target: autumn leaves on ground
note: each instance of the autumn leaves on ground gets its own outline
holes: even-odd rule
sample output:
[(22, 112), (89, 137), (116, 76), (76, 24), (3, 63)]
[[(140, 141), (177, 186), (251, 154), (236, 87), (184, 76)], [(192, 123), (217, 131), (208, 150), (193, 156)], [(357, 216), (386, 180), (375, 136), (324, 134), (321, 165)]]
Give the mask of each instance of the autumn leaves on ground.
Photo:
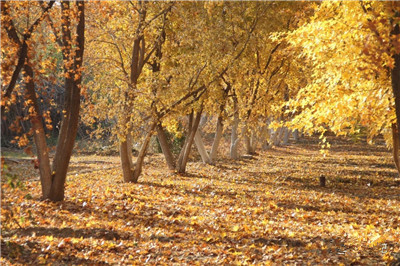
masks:
[[(1, 243), (2, 263), (35, 265), (47, 263), (66, 264), (221, 264), (278, 264), (287, 263), (336, 264), (340, 263), (365, 265), (386, 264), (397, 260), (400, 253), (400, 183), (390, 154), (383, 145), (373, 145), (336, 138), (331, 139), (332, 147), (330, 154), (324, 157), (320, 153), (317, 139), (307, 138), (298, 143), (263, 151), (253, 156), (245, 156), (236, 162), (223, 157), (213, 166), (200, 163), (197, 159), (189, 163), (187, 174), (179, 175), (167, 170), (162, 154), (152, 154), (146, 159), (143, 176), (138, 184), (123, 183), (118, 156), (78, 155), (73, 156), (67, 181), (65, 201), (57, 203), (39, 200), (41, 194), (38, 174), (29, 160), (22, 158), (6, 160), (9, 175), (16, 174), (23, 177), (24, 189), (11, 187), (2, 180), (2, 238)], [(326, 176), (326, 187), (321, 187), (319, 181), (321, 175)]]

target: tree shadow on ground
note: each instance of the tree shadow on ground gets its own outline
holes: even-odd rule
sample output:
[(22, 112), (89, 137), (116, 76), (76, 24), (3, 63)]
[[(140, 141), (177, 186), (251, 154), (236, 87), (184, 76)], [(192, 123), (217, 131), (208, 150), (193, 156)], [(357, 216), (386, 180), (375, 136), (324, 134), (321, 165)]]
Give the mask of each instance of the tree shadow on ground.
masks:
[(65, 228), (45, 227), (29, 227), (25, 228), (17, 229), (12, 231), (12, 235), (25, 236), (30, 236), (34, 235), (39, 236), (51, 236), (59, 238), (91, 238), (109, 240), (124, 240), (123, 236), (121, 236), (115, 231), (102, 228), (80, 229)]
[[(35, 250), (40, 250), (40, 245), (36, 242), (32, 241), (28, 241), (23, 245), (10, 241), (1, 240), (1, 257), (12, 264), (33, 265), (38, 263), (38, 257), (46, 254), (42, 253), (39, 253)], [(50, 255), (45, 263), (51, 262), (48, 264), (55, 265), (64, 265), (62, 264), (71, 265), (69, 264), (78, 265), (108, 265), (105, 262), (97, 260), (79, 258), (73, 255), (64, 256), (64, 255), (57, 257), (57, 254), (48, 254)]]
[[(289, 176), (283, 180), (287, 182), (284, 186), (300, 189), (307, 191), (314, 191), (333, 194), (348, 196), (353, 198), (356, 197), (363, 199), (386, 199), (384, 200), (400, 199), (400, 195), (388, 189), (392, 187), (400, 187), (400, 180), (379, 180), (372, 178), (353, 178), (349, 179), (345, 178), (330, 178), (327, 176), (327, 187), (322, 187), (318, 185), (317, 176), (314, 181), (308, 178), (304, 178)], [(380, 193), (376, 193), (375, 189), (380, 189)], [(387, 191), (385, 193), (381, 192), (385, 190)]]
[(391, 212), (384, 210), (377, 210), (375, 211), (370, 209), (366, 210), (360, 210), (362, 209), (357, 210), (350, 207), (343, 206), (337, 207), (330, 206), (326, 205), (317, 205), (319, 206), (313, 205), (299, 204), (292, 202), (278, 202), (277, 205), (278, 206), (286, 209), (297, 210), (311, 211), (327, 213), (328, 212), (344, 213), (352, 215), (369, 214), (385, 214), (390, 216), (394, 214)]
[[(219, 195), (217, 196), (222, 196), (234, 199), (237, 197), (238, 193), (229, 191), (221, 191), (218, 187), (204, 186), (205, 187), (193, 188), (191, 189), (187, 188), (183, 190), (183, 193), (189, 195), (203, 197), (207, 197), (214, 196)], [(162, 188), (169, 189), (172, 191), (176, 190), (176, 187), (173, 185), (164, 185), (159, 183), (151, 182), (143, 182), (140, 184), (156, 187)], [(209, 179), (208, 177), (197, 176), (194, 178), (204, 178)], [(190, 175), (192, 178), (196, 175)], [(230, 181), (222, 180), (228, 182)]]

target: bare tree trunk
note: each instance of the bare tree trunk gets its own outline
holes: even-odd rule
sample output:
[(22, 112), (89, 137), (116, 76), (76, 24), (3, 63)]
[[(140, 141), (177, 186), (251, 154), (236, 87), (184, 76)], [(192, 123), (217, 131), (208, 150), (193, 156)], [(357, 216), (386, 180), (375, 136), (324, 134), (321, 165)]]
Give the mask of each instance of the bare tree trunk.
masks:
[(274, 131), (272, 135), (272, 142), (274, 146), (279, 146), (280, 144), (281, 138), (281, 134), (282, 128), (280, 127), (275, 130)]
[(192, 115), (192, 119), (189, 119), (189, 131), (188, 133), (189, 135), (185, 142), (185, 144), (183, 147), (178, 160), (177, 169), (178, 173), (185, 173), (186, 169), (186, 167), (190, 152), (194, 139), (196, 132), (198, 128), (201, 116), (201, 111), (199, 111), (196, 115), (196, 116), (193, 120), (193, 112)]
[(251, 133), (251, 140), (250, 144), (251, 146), (251, 150), (252, 154), (255, 154), (256, 152), (258, 139), (257, 138), (257, 133), (256, 135), (254, 129)]
[(131, 157), (132, 151), (131, 153), (132, 148), (129, 144), (128, 136), (126, 136), (126, 140), (120, 141), (120, 155), (121, 167), (123, 172), (123, 176), (124, 182), (131, 182), (133, 179), (133, 168), (132, 155)]
[(294, 131), (293, 129), (292, 135), (293, 133), (293, 138), (296, 143), (299, 141), (299, 131), (300, 130), (296, 129)]
[[(65, 88), (66, 92), (65, 105), (65, 109), (66, 113), (63, 118), (55, 156), (53, 163), (53, 179), (51, 191), (49, 198), (53, 201), (62, 201), (64, 198), (64, 187), (69, 163), (74, 145), (78, 127), (80, 103), (80, 98), (82, 75), (81, 76), (84, 48), (84, 33), (85, 25), (84, 2), (77, 2), (76, 3), (79, 13), (79, 18), (77, 28), (77, 49), (72, 66), (64, 66), (64, 71), (72, 77), (65, 79)], [(71, 52), (66, 48), (71, 46), (71, 36), (69, 12), (69, 1), (62, 1), (61, 5), (63, 10), (63, 17), (65, 24), (62, 28), (63, 37), (64, 55), (67, 60), (71, 60), (69, 57)]]
[(198, 151), (202, 159), (202, 162), (210, 165), (211, 161), (207, 151), (206, 150), (202, 137), (200, 132), (200, 128), (199, 127), (196, 131), (194, 140)]
[(246, 129), (247, 127), (247, 125), (243, 131), (243, 137), (245, 146), (246, 154), (252, 154), (251, 141), (251, 139), (249, 135), (249, 131), (248, 133)]
[(284, 145), (288, 145), (289, 141), (290, 130), (286, 127), (284, 127), (283, 130), (284, 130), (283, 135), (283, 140), (282, 144)]
[(255, 153), (254, 140), (253, 132), (251, 129), (250, 131), (247, 125), (246, 126), (243, 131), (243, 136), (246, 150), (246, 154), (247, 154), (251, 155)]
[(262, 140), (262, 148), (263, 150), (267, 150), (270, 147), (269, 142), (270, 137), (268, 125), (264, 125), (262, 128), (261, 138)]
[(399, 150), (399, 133), (397, 127), (395, 123), (393, 123), (392, 126), (392, 131), (393, 149), (393, 157), (397, 170), (400, 176), (400, 167)]
[(210, 154), (210, 162), (211, 164), (215, 163), (215, 161), (217, 157), (218, 149), (220, 142), (221, 138), (222, 140), (223, 126), (223, 118), (221, 113), (218, 117), (217, 122), (216, 131), (213, 143)]
[(192, 111), (188, 116), (188, 122), (187, 137), (186, 137), (183, 145), (179, 154), (177, 161), (177, 166), (176, 164), (177, 169), (177, 171), (179, 167), (182, 163), (185, 151), (185, 147), (187, 146), (189, 141), (189, 137), (191, 133), (194, 116), (194, 114), (193, 109)]
[[(133, 42), (131, 59), (130, 70), (130, 84), (129, 88), (125, 92), (124, 98), (126, 102), (133, 101), (135, 97), (132, 94), (132, 88), (136, 88), (138, 79), (141, 73), (144, 64), (145, 44), (144, 36), (142, 30), (142, 26), (145, 20), (147, 12), (143, 2), (138, 2), (139, 10), (138, 25), (136, 29), (136, 37)], [(123, 176), (124, 182), (132, 182), (134, 179), (134, 166), (132, 160), (132, 144), (130, 140), (130, 128), (126, 128), (125, 139), (120, 141), (120, 153), (121, 167), (123, 172)], [(124, 115), (125, 117), (123, 123), (122, 122), (123, 127), (127, 127), (129, 108), (131, 108), (128, 103), (123, 108)]]
[(239, 158), (238, 151), (238, 146), (240, 142), (240, 139), (238, 135), (239, 119), (238, 107), (237, 98), (235, 97), (233, 98), (234, 102), (234, 119), (232, 127), (231, 137), (230, 156), (231, 159), (237, 159)]
[(158, 124), (156, 127), (158, 140), (159, 140), (162, 151), (166, 160), (167, 165), (170, 170), (174, 170), (176, 166), (174, 158), (169, 145), (167, 137), (163, 128), (161, 124)]
[(39, 107), (34, 86), (33, 71), (31, 67), (26, 63), (24, 67), (25, 73), (25, 79), (28, 81), (26, 85), (27, 89), (27, 98), (31, 103), (33, 107), (34, 113), (30, 114), (32, 116), (31, 121), (34, 134), (34, 139), (36, 147), (39, 164), (40, 177), (42, 190), (42, 195), (43, 199), (47, 199), (50, 194), (52, 181), (49, 155), (46, 141), (46, 137), (43, 125), (42, 118)]
[[(400, 53), (397, 53), (392, 56), (394, 60), (394, 67), (391, 71), (391, 80), (392, 88), (394, 96), (395, 104), (395, 111), (396, 115), (397, 129), (400, 129)], [(392, 36), (400, 34), (400, 25), (396, 23), (393, 30), (390, 35)], [(400, 17), (400, 14), (396, 13), (395, 17), (398, 18)], [(400, 143), (400, 134), (398, 134), (398, 140)]]
[(156, 121), (152, 123), (148, 132), (143, 143), (137, 158), (137, 160), (135, 164), (135, 169), (133, 175), (133, 180), (132, 178), (131, 182), (137, 183), (139, 177), (142, 171), (144, 160), (145, 157), (148, 149), (151, 138), (153, 134), (153, 131), (156, 126), (158, 122), (159, 121)]

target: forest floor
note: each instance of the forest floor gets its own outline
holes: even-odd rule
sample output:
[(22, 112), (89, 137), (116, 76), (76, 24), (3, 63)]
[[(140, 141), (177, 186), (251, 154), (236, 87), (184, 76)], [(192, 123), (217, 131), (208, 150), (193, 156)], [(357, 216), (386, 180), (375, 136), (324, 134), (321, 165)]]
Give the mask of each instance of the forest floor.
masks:
[[(317, 264), (376, 265), (400, 262), (400, 181), (393, 164), (390, 152), (382, 145), (373, 145), (336, 138), (331, 140), (332, 147), (329, 154), (324, 156), (319, 152), (318, 139), (306, 138), (298, 144), (273, 148), (235, 161), (223, 158), (213, 166), (190, 161), (185, 175), (178, 175), (168, 170), (161, 154), (153, 154), (147, 157), (144, 171), (137, 184), (124, 184), (117, 156), (74, 155), (67, 179), (65, 201), (60, 203), (40, 201), (40, 185), (38, 175), (29, 158), (19, 156), (4, 160), (9, 168), (2, 174), (2, 199), (1, 264), (116, 264)], [(13, 189), (9, 182), (14, 174), (23, 181)], [(327, 178), (326, 187), (321, 187), (318, 180), (322, 174)]]

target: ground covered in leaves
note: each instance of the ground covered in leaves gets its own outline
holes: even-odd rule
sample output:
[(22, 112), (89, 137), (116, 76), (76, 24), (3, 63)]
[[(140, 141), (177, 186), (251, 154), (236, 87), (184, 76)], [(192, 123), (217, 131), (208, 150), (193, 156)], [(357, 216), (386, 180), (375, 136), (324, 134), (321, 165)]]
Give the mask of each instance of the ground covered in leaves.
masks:
[[(167, 170), (161, 154), (154, 154), (149, 156), (139, 184), (123, 184), (117, 156), (78, 155), (73, 157), (66, 187), (66, 201), (59, 203), (40, 201), (40, 186), (37, 173), (29, 159), (5, 159), (9, 168), (2, 178), (2, 215), (1, 264), (42, 264), (46, 263), (67, 264), (221, 264), (283, 264), (380, 264), (395, 263), (400, 258), (400, 180), (395, 170), (390, 153), (381, 145), (370, 146), (363, 143), (333, 139), (330, 154), (324, 157), (320, 154), (317, 140), (305, 139), (302, 143), (279, 147), (234, 161), (224, 158), (212, 166), (194, 162), (189, 163), (188, 174), (181, 176)], [(327, 180), (326, 187), (320, 187), (318, 179), (323, 174)], [(16, 186), (16, 179), (12, 179), (13, 174), (23, 178), (22, 185)], [(13, 180), (14, 189), (6, 180)]]

